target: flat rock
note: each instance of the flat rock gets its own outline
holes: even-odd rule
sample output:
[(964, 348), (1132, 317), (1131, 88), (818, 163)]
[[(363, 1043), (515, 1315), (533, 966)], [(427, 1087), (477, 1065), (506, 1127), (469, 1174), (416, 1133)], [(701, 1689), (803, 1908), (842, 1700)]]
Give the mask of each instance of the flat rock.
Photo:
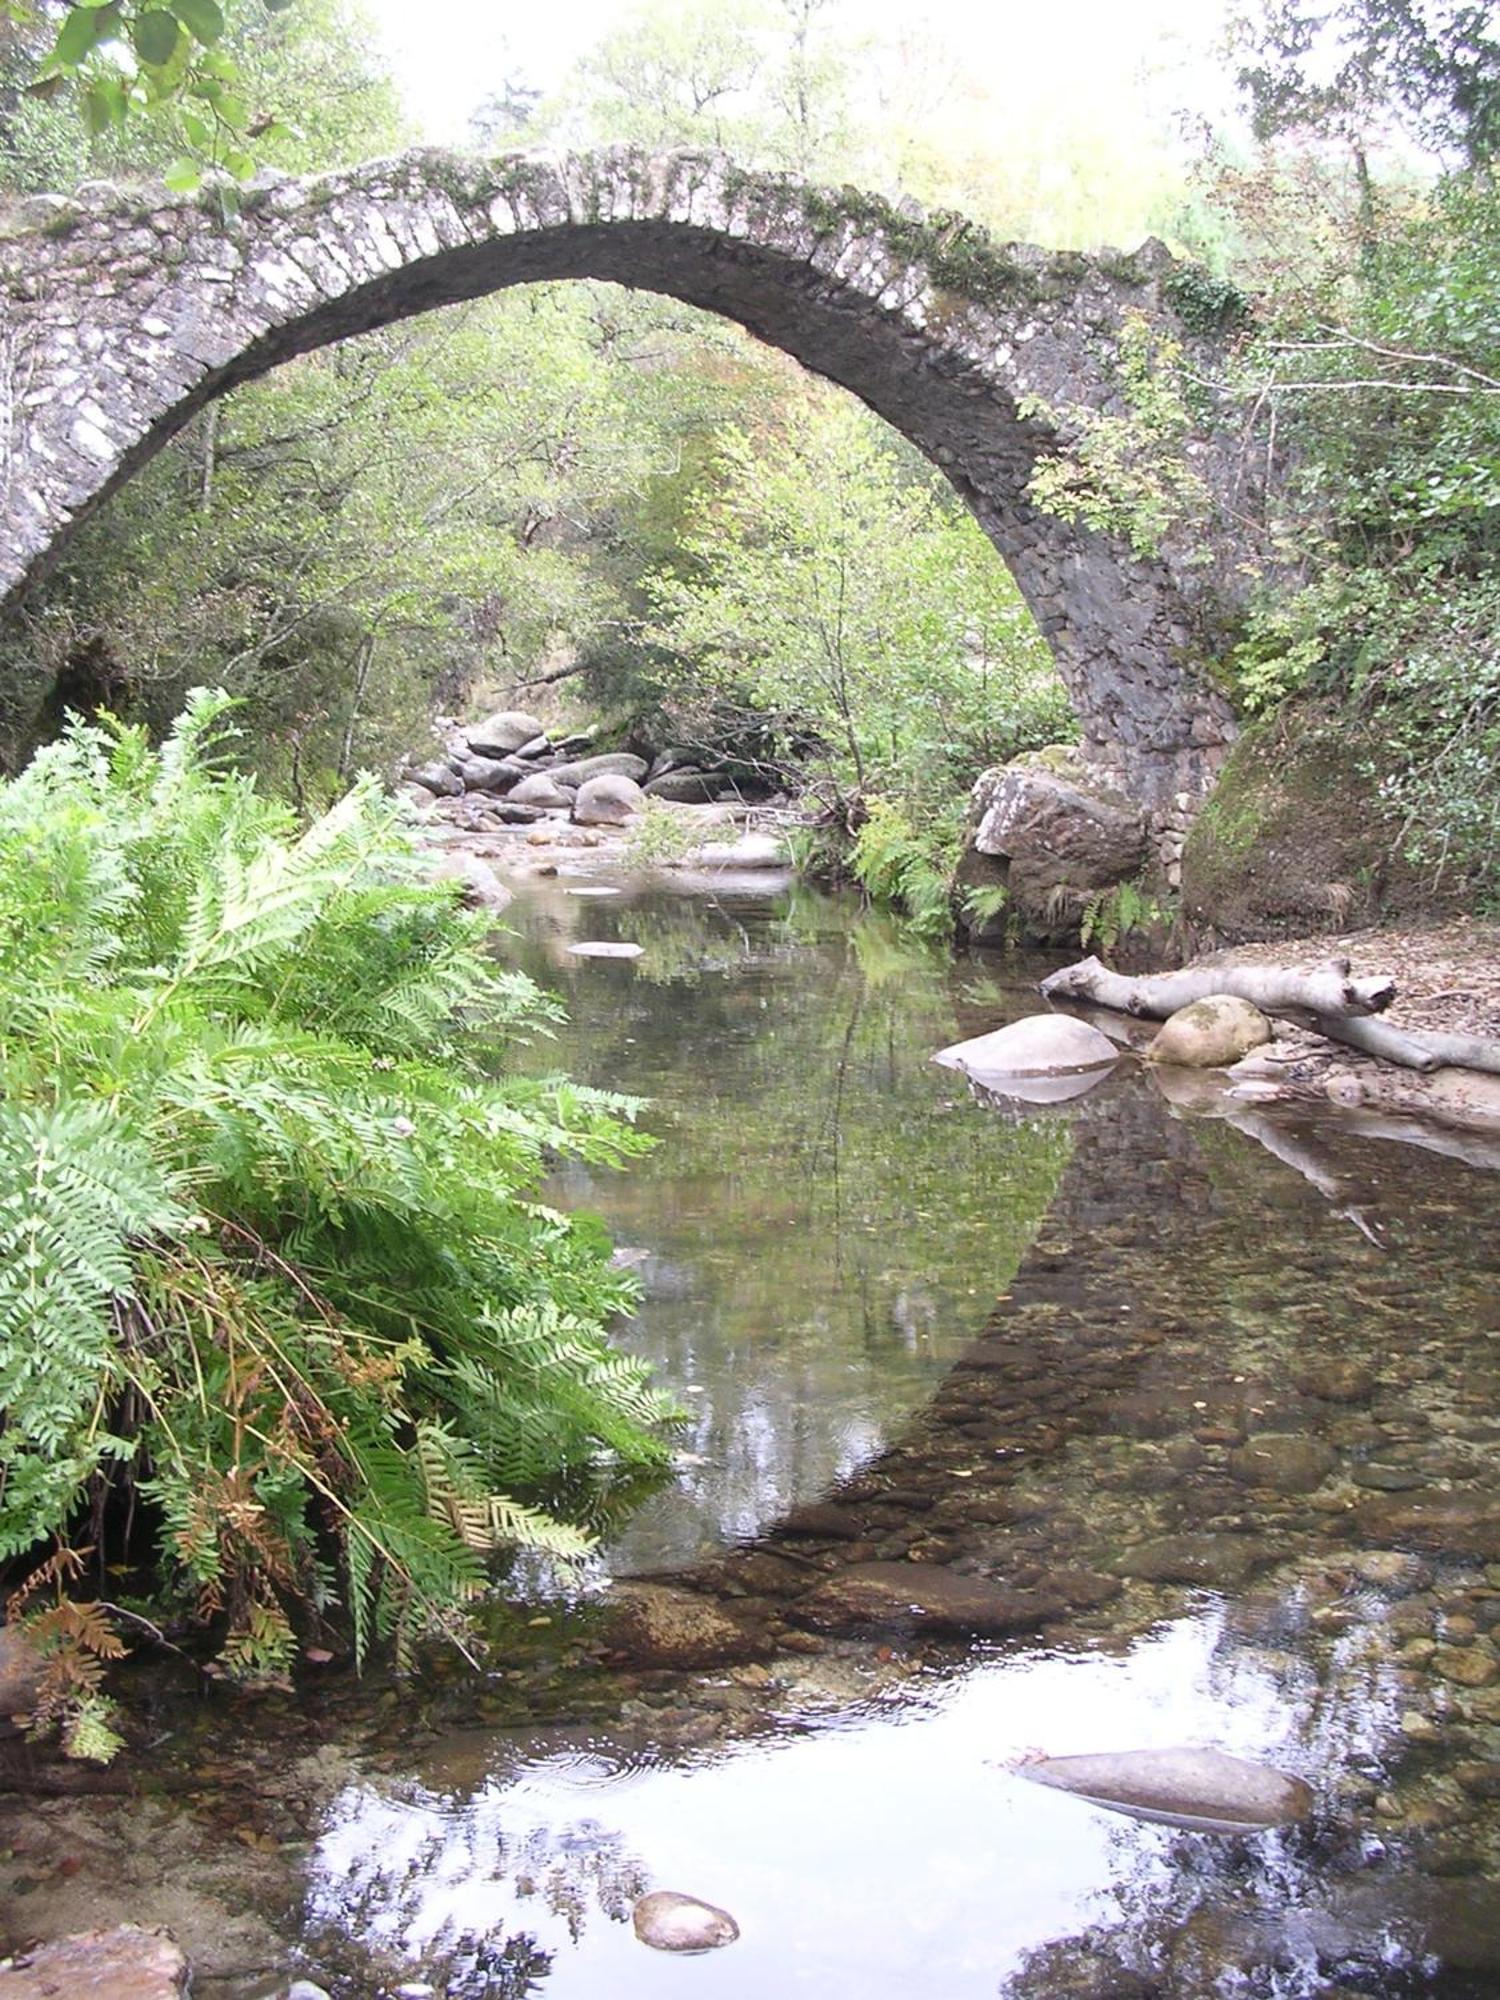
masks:
[(989, 1637), (1033, 1629), (1067, 1610), (1063, 1597), (1038, 1591), (1012, 1590), (932, 1564), (908, 1562), (870, 1562), (831, 1574), (792, 1609), (794, 1621), (825, 1631), (872, 1627), (941, 1632), (962, 1636)]
[(654, 1949), (679, 1953), (698, 1953), (722, 1947), (740, 1938), (738, 1923), (726, 1910), (675, 1891), (656, 1891), (639, 1898), (632, 1911), (632, 1924), (637, 1938)]
[(176, 2000), (189, 1989), (189, 1960), (166, 1931), (127, 1926), (71, 1935), (0, 1963), (0, 2000)]
[(1072, 1793), (1088, 1802), (1137, 1818), (1204, 1832), (1243, 1833), (1290, 1824), (1306, 1816), (1315, 1800), (1311, 1789), (1303, 1780), (1211, 1748), (1176, 1747), (1045, 1759), (1017, 1766), (1018, 1774), (1032, 1782)]
[(1354, 1517), (1363, 1540), (1395, 1548), (1458, 1558), (1492, 1562), (1500, 1561), (1500, 1495), (1433, 1491), (1416, 1498), (1384, 1499), (1360, 1503)]
[(1091, 1025), (1066, 1015), (1049, 1013), (1030, 1016), (988, 1034), (946, 1047), (931, 1059), (940, 1065), (957, 1069), (989, 1088), (1002, 1091), (1011, 1080), (1078, 1076), (1106, 1070), (1116, 1062), (1119, 1051), (1106, 1035)]
[(686, 1668), (713, 1666), (748, 1659), (767, 1650), (762, 1635), (749, 1621), (706, 1596), (662, 1584), (623, 1581), (613, 1585), (608, 1602), (610, 1645), (640, 1666)]
[(567, 948), (571, 955), (590, 958), (627, 960), (643, 956), (643, 947), (638, 944), (624, 941), (595, 940), (571, 943)]
[(1271, 1026), (1266, 1016), (1250, 1002), (1235, 995), (1208, 995), (1173, 1012), (1143, 1054), (1151, 1063), (1190, 1068), (1213, 1068), (1229, 1066), (1272, 1039)]
[(544, 726), (534, 715), (524, 711), (499, 711), (481, 721), (466, 727), (463, 732), (465, 742), (472, 753), (482, 757), (500, 758), (513, 753), (545, 733)]
[(1265, 1487), (1284, 1494), (1310, 1493), (1323, 1483), (1339, 1461), (1336, 1452), (1321, 1439), (1294, 1433), (1259, 1433), (1248, 1438), (1244, 1445), (1229, 1454), (1230, 1475), (1243, 1484)]
[(1112, 1566), (1120, 1575), (1141, 1580), (1195, 1585), (1224, 1590), (1235, 1589), (1248, 1580), (1267, 1558), (1257, 1544), (1241, 1536), (1185, 1533), (1151, 1539), (1124, 1552)]

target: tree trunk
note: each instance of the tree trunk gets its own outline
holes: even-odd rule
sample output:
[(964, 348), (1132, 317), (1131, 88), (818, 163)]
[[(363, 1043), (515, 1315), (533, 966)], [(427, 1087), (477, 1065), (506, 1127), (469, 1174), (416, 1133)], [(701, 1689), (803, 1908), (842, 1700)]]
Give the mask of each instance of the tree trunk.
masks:
[(1041, 982), (1040, 990), (1047, 999), (1084, 1000), (1136, 1016), (1163, 1019), (1190, 1003), (1217, 994), (1234, 994), (1273, 1014), (1295, 1011), (1333, 1017), (1364, 1016), (1383, 1011), (1395, 997), (1395, 981), (1388, 977), (1352, 979), (1346, 961), (1334, 961), (1310, 974), (1272, 966), (1249, 965), (1191, 968), (1176, 972), (1135, 978), (1111, 972), (1093, 956), (1055, 972)]

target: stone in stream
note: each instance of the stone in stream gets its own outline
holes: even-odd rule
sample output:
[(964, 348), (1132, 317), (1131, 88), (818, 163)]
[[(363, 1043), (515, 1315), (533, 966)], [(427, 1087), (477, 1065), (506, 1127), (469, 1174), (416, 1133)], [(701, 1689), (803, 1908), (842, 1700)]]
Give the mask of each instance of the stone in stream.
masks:
[(188, 1991), (190, 1967), (185, 1955), (166, 1931), (123, 1924), (117, 1928), (74, 1934), (0, 1962), (0, 2000), (177, 2000)]
[(735, 841), (709, 842), (695, 850), (688, 858), (690, 867), (717, 870), (784, 868), (791, 863), (791, 854), (783, 842), (770, 833), (748, 832)]
[(477, 756), (499, 758), (512, 754), (536, 738), (545, 734), (544, 726), (535, 716), (523, 711), (498, 711), (482, 721), (466, 727), (463, 733), (468, 749)]
[(733, 1611), (705, 1595), (662, 1584), (620, 1581), (613, 1586), (607, 1603), (609, 1644), (639, 1666), (683, 1668), (715, 1666), (744, 1660), (767, 1650), (762, 1635), (737, 1606)]
[(521, 780), (508, 795), (508, 802), (557, 809), (566, 809), (572, 807), (573, 793), (563, 788), (551, 772), (537, 772)]
[(513, 758), (496, 759), (468, 756), (454, 760), (453, 767), (462, 779), (466, 790), (471, 792), (492, 793), (506, 792), (518, 782), (530, 774), (524, 764)]
[(1004, 1094), (1012, 1082), (1058, 1078), (1088, 1082), (1106, 1073), (1116, 1061), (1120, 1051), (1099, 1029), (1063, 1014), (1043, 1014), (1024, 1018), (989, 1034), (946, 1047), (931, 1058), (935, 1063), (959, 1070), (986, 1088)]
[(419, 786), (430, 794), (447, 797), (461, 796), (465, 788), (463, 779), (445, 762), (433, 762), (417, 767), (407, 767), (403, 774), (406, 781)]
[(607, 775), (623, 776), (638, 784), (645, 777), (648, 767), (645, 760), (628, 752), (599, 753), (600, 754), (555, 765), (549, 773), (556, 782), (577, 789), (590, 779)]
[(670, 770), (652, 776), (645, 785), (647, 795), (667, 803), (695, 804), (716, 802), (732, 789), (728, 781), (719, 775), (693, 770)]
[(1044, 1759), (1019, 1765), (1016, 1773), (1030, 1781), (1074, 1794), (1087, 1802), (1137, 1818), (1202, 1832), (1247, 1833), (1290, 1824), (1305, 1817), (1314, 1803), (1313, 1791), (1302, 1779), (1209, 1748), (1177, 1747), (1162, 1749)]
[(623, 825), (645, 810), (646, 799), (638, 784), (626, 775), (619, 773), (605, 773), (585, 779), (579, 787), (572, 806), (572, 817), (576, 823), (587, 826)]
[(790, 1614), (797, 1623), (832, 1632), (865, 1628), (931, 1631), (965, 1637), (995, 1637), (1036, 1628), (1069, 1609), (1061, 1595), (1007, 1588), (930, 1563), (876, 1561), (833, 1572), (796, 1605)]
[(1434, 1489), (1421, 1497), (1370, 1501), (1359, 1504), (1354, 1517), (1360, 1536), (1370, 1543), (1461, 1559), (1500, 1562), (1500, 1494), (1460, 1494)]
[(1128, 1549), (1110, 1566), (1120, 1575), (1141, 1580), (1195, 1585), (1227, 1591), (1238, 1588), (1270, 1558), (1261, 1546), (1244, 1536), (1186, 1533), (1155, 1538)]
[(508, 908), (514, 897), (493, 868), (475, 854), (458, 849), (439, 854), (429, 865), (430, 877), (436, 881), (452, 881), (460, 884), (463, 901), (471, 907), (487, 909), (497, 914)]
[(1250, 1436), (1244, 1445), (1230, 1454), (1228, 1464), (1232, 1476), (1242, 1484), (1265, 1487), (1282, 1494), (1309, 1493), (1321, 1485), (1338, 1462), (1337, 1453), (1321, 1439), (1293, 1433), (1263, 1433)]
[(574, 942), (567, 947), (570, 954), (582, 957), (605, 959), (633, 959), (643, 955), (643, 948), (639, 944), (622, 941), (607, 941), (599, 940)]
[(1167, 1020), (1145, 1052), (1145, 1060), (1152, 1063), (1192, 1068), (1226, 1067), (1272, 1039), (1270, 1023), (1261, 1010), (1239, 996), (1209, 995), (1177, 1010)]
[(734, 1918), (725, 1910), (675, 1891), (655, 1891), (640, 1898), (633, 1907), (632, 1922), (636, 1937), (654, 1949), (679, 1953), (700, 1953), (735, 1942), (741, 1934)]

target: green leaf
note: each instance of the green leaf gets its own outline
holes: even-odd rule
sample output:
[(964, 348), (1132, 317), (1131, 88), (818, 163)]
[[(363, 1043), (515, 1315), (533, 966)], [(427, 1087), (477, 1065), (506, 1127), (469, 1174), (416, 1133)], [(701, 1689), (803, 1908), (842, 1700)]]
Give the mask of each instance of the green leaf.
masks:
[(252, 156), (245, 152), (233, 149), (225, 155), (222, 163), (225, 168), (237, 181), (246, 182), (253, 178), (256, 168), (256, 164)]
[(201, 181), (201, 171), (197, 162), (184, 156), (173, 161), (164, 175), (165, 185), (173, 192), (189, 192), (197, 188)]
[(58, 32), (53, 52), (58, 62), (74, 67), (86, 58), (108, 27), (106, 9), (75, 5), (70, 11)]
[(152, 67), (161, 67), (170, 61), (176, 50), (181, 31), (177, 21), (172, 14), (161, 8), (152, 8), (137, 16), (131, 26), (131, 41), (141, 61)]
[(225, 25), (223, 15), (216, 0), (173, 0), (173, 11), (180, 22), (201, 45), (210, 46), (222, 37)]
[(192, 111), (184, 109), (181, 115), (183, 131), (190, 143), (206, 151), (212, 146), (212, 132), (206, 121)]
[(124, 82), (116, 77), (100, 78), (91, 83), (84, 94), (82, 108), (86, 127), (92, 135), (97, 136), (123, 122), (126, 114), (126, 100)]

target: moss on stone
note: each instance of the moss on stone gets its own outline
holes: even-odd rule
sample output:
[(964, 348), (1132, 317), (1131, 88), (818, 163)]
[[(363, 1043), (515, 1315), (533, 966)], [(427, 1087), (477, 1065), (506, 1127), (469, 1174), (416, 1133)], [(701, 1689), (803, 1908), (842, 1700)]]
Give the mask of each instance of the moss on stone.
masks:
[(1423, 885), (1399, 852), (1399, 827), (1380, 797), (1378, 783), (1360, 769), (1362, 741), (1347, 717), (1306, 702), (1250, 726), (1240, 738), (1188, 836), (1183, 856), (1182, 902), (1186, 917), (1229, 943), (1348, 930), (1429, 907)]

